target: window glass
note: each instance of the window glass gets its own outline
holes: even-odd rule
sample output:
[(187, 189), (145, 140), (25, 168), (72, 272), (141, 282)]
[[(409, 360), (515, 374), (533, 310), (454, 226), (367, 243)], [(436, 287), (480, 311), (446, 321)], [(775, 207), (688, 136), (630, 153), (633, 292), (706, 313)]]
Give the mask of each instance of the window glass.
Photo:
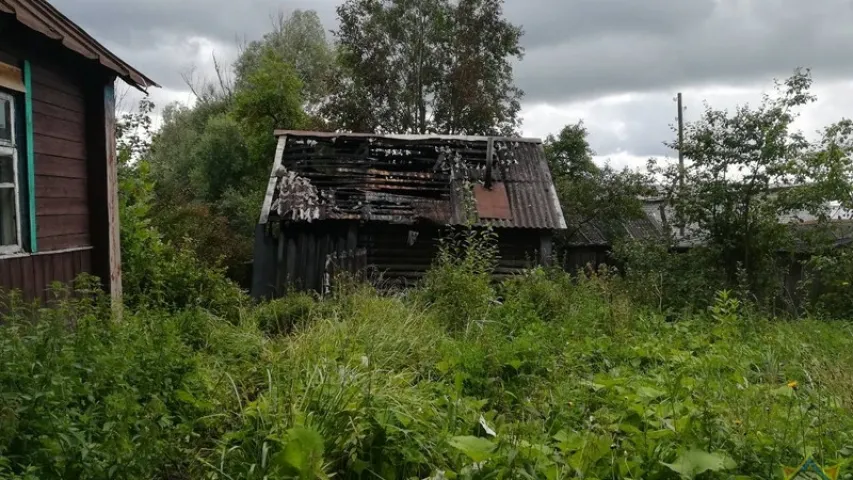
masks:
[(11, 155), (0, 155), (0, 184), (14, 184), (15, 180), (14, 160)]
[(11, 143), (13, 142), (13, 137), (12, 128), (14, 120), (13, 115), (12, 98), (5, 95), (0, 97), (0, 141)]
[(0, 246), (16, 245), (18, 243), (17, 234), (17, 227), (15, 193), (14, 188), (0, 188)]

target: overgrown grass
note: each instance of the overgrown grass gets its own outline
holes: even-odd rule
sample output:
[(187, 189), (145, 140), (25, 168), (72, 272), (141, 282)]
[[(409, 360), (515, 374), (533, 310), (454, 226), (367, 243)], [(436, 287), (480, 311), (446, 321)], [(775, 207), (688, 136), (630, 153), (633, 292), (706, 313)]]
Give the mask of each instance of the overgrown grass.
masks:
[(176, 312), (128, 311), (120, 323), (110, 320), (108, 307), (97, 297), (82, 295), (54, 309), (35, 312), (16, 306), (0, 329), (0, 478), (208, 478), (225, 479), (344, 478), (779, 478), (781, 464), (795, 465), (808, 453), (827, 464), (847, 464), (853, 452), (853, 336), (848, 323), (811, 321), (781, 322), (755, 316), (724, 292), (711, 311), (672, 321), (631, 304), (606, 277), (574, 279), (561, 272), (536, 270), (497, 286), (482, 285), (480, 265), (446, 258), (422, 289), (399, 296), (382, 296), (366, 286), (351, 287), (323, 301), (299, 294), (257, 307), (244, 307), (226, 319), (197, 307)]

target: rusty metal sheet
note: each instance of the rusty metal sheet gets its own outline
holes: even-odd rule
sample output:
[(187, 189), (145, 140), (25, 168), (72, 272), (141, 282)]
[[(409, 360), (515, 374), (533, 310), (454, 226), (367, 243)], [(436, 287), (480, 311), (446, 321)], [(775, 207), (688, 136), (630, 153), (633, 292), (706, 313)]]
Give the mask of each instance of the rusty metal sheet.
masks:
[(18, 22), (33, 30), (54, 40), (59, 40), (64, 47), (77, 53), (86, 58), (97, 61), (105, 68), (113, 72), (131, 85), (142, 90), (152, 86), (159, 87), (157, 83), (135, 69), (111, 52), (45, 0), (3, 0), (0, 4), (0, 11), (14, 14)]
[(480, 219), (497, 219), (508, 220), (512, 219), (512, 215), (506, 189), (504, 183), (494, 183), (491, 189), (486, 189), (485, 186), (477, 184), (474, 188), (474, 196), (478, 215)]

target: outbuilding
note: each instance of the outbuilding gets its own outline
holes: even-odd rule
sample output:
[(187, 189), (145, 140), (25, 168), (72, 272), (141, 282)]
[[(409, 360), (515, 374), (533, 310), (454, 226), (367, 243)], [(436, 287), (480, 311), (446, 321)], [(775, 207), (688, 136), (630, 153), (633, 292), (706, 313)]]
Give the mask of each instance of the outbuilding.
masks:
[(567, 228), (540, 140), (511, 137), (435, 135), (406, 135), (277, 131), (278, 144), (260, 217), (256, 228), (252, 292), (256, 298), (277, 296), (289, 289), (324, 291), (337, 271), (363, 272), (397, 285), (410, 285), (420, 279), (433, 263), (441, 239), (451, 226), (492, 227), (497, 235), (499, 254), (497, 275), (507, 275), (551, 259), (553, 232)]

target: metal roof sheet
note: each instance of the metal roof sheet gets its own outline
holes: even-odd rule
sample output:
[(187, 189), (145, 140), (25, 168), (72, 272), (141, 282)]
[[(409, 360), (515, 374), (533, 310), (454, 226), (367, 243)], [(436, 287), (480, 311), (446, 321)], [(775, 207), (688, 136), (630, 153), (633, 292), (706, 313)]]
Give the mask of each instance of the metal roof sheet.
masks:
[(151, 86), (160, 87), (155, 82), (116, 56), (45, 0), (0, 0), (0, 12), (14, 15), (17, 21), (25, 26), (61, 43), (64, 47), (77, 53), (91, 60), (97, 61), (106, 68), (112, 71), (130, 84), (143, 90)]

